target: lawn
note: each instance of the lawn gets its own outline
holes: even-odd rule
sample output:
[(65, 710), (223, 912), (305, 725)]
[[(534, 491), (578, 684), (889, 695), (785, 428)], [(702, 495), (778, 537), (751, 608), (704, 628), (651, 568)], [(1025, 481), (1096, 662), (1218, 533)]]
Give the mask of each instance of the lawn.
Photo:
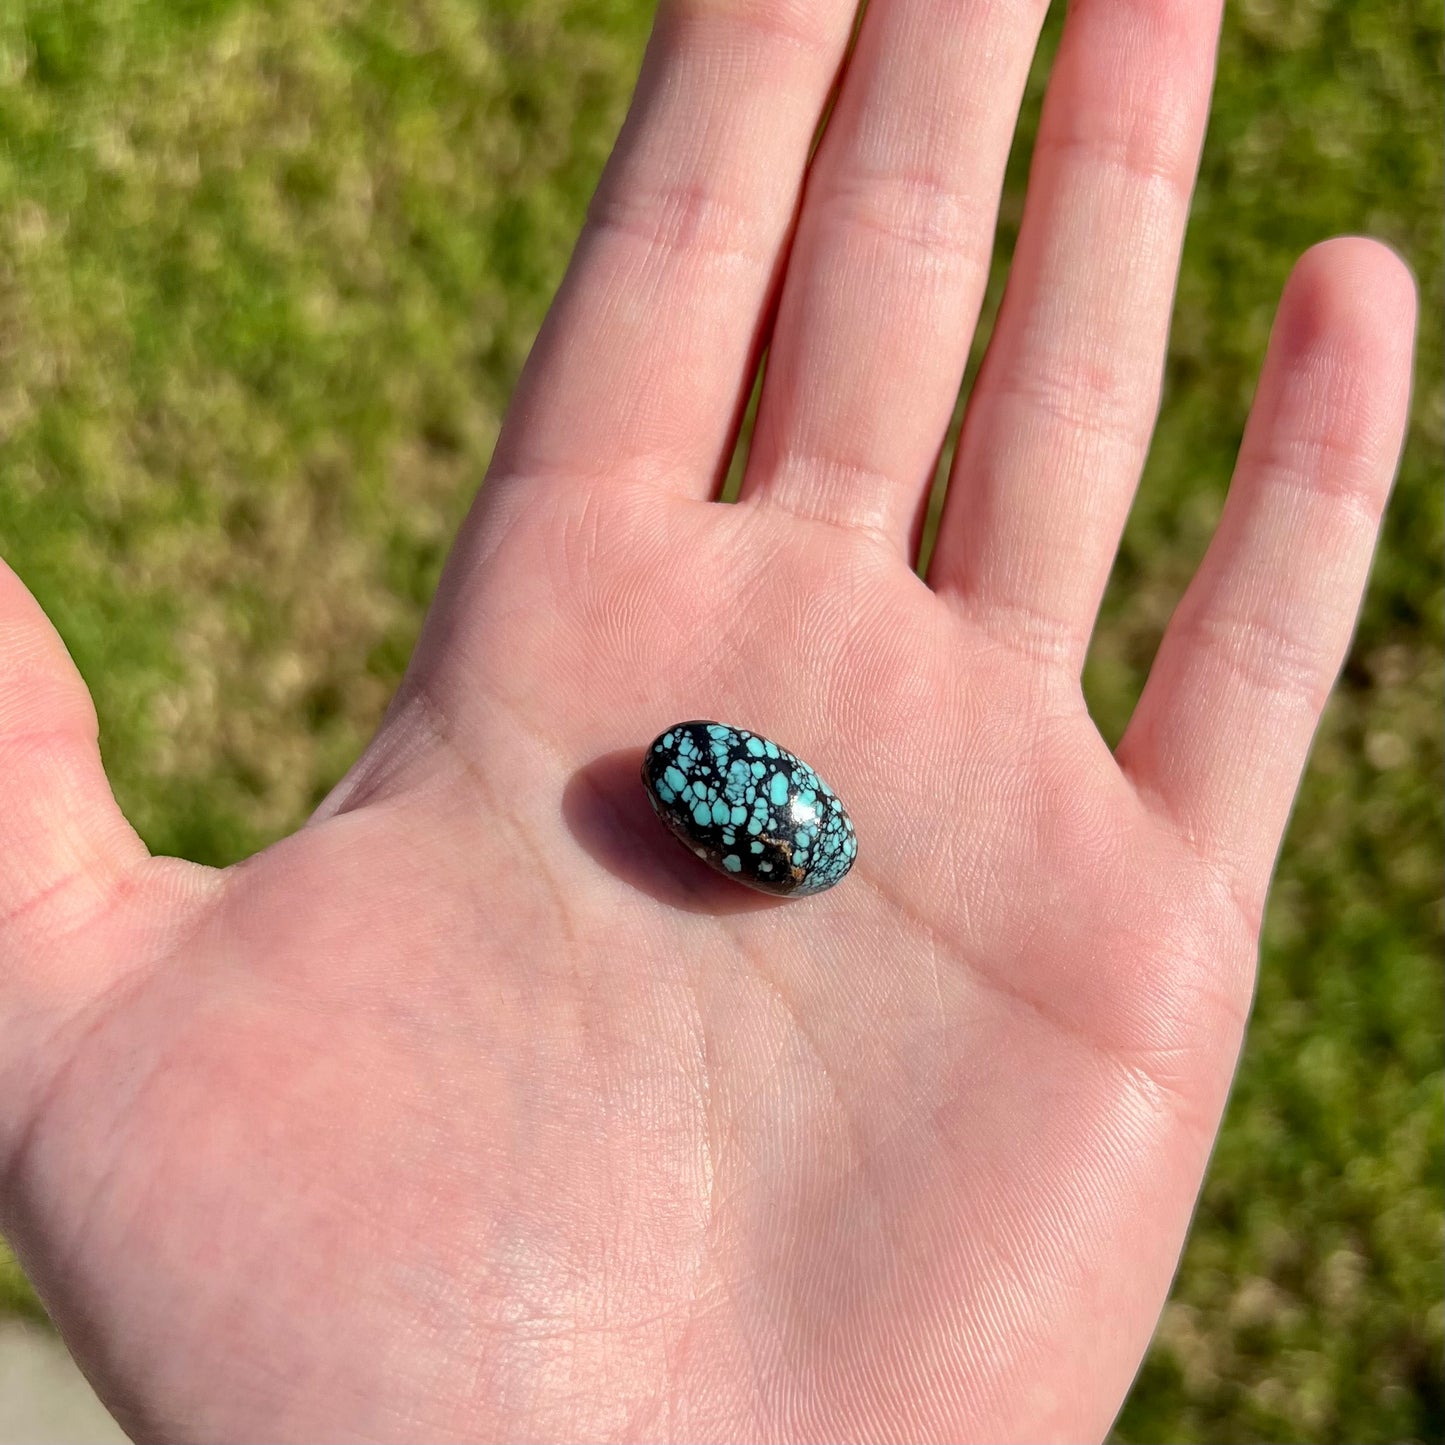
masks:
[[(507, 399), (625, 105), (649, 17), (640, 0), (270, 0), (8, 0), (0, 9), (0, 548), (49, 609), (96, 694), (106, 757), (122, 804), (153, 848), (219, 864), (244, 856), (299, 823), (365, 742), (402, 668), (451, 535), (483, 470)], [(1170, 610), (1216, 521), (1275, 301), (1294, 255), (1337, 230), (1373, 231), (1400, 247), (1419, 275), (1426, 317), (1409, 448), (1360, 631), (1318, 742), (1269, 908), (1255, 1021), (1178, 1283), (1116, 1436), (1121, 1441), (1425, 1441), (1445, 1435), (1442, 1395), (1442, 787), (1442, 551), (1442, 30), (1439, 8), (1398, 0), (1243, 0), (1229, 9), (1217, 99), (1182, 277), (1161, 427), (1086, 676), (1101, 728), (1118, 736)], [(1007, 263), (1056, 15), (1032, 85), (1005, 201), (993, 299)], [(0, 1309), (36, 1309), (15, 1267), (0, 1261)]]

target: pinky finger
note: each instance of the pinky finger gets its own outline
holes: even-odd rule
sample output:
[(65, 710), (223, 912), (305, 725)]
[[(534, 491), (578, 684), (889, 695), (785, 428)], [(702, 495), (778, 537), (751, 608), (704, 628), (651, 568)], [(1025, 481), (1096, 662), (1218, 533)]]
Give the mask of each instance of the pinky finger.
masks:
[(1224, 871), (1245, 908), (1257, 914), (1317, 722), (1348, 647), (1401, 444), (1407, 410), (1415, 309), (1414, 283), (1401, 260), (1379, 243), (1350, 237), (1316, 246), (1301, 259), (1285, 289), (1231, 490), (1216, 534), (1165, 635), (1144, 692), (1117, 754), (1122, 767)]

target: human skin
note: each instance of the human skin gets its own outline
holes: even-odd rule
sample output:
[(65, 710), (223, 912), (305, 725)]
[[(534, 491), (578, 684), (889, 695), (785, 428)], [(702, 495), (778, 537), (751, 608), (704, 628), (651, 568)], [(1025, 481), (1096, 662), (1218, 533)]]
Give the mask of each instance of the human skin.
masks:
[[(1043, 8), (1038, 0), (873, 0), (805, 188), (810, 143), (844, 58), (853, 16), (835, 0), (665, 0), (633, 108), (398, 697), (365, 755), (298, 834), (224, 872), (150, 855), (118, 812), (100, 766), (94, 708), (60, 641), (15, 576), (0, 567), (0, 1221), (73, 1351), (124, 1427), (144, 1440), (1101, 1438), (1120, 1405), (1164, 1301), (1229, 1086), (1248, 1010), (1266, 885), (1313, 730), (1347, 644), (1397, 457), (1409, 386), (1415, 290), (1401, 262), (1374, 241), (1339, 239), (1309, 251), (1286, 287), (1222, 523), (1166, 635), (1128, 733), (1111, 754), (1081, 698), (1080, 666), (1154, 421), (1181, 238), (1208, 104), (1218, 10), (1215, 0), (1077, 0), (1053, 68), (1009, 290), (968, 408), (928, 582), (910, 570), (922, 501), (954, 403), (983, 289), (1006, 153)], [(852, 875), (820, 897), (779, 904), (713, 877), (656, 827), (635, 778), (642, 746), (671, 721), (705, 715), (756, 728), (815, 763), (848, 803), (861, 845)], [(770, 361), (741, 501), (714, 501), (763, 341)]]

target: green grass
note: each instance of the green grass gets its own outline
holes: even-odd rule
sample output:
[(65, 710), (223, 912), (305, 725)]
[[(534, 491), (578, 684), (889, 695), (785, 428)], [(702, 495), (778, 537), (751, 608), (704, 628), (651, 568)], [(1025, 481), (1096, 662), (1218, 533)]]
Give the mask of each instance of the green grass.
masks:
[[(484, 467), (506, 397), (561, 268), (627, 97), (649, 17), (639, 0), (409, 0), (270, 0), (13, 0), (0, 11), (0, 548), (50, 609), (96, 693), (107, 760), (121, 801), (153, 848), (223, 864), (297, 824), (363, 744), (402, 668), (450, 536)], [(1247, 0), (1233, 7), (1180, 293), (1161, 428), (1088, 671), (1088, 691), (1106, 735), (1121, 729), (1166, 617), (1216, 521), (1275, 300), (1295, 254), (1337, 230), (1372, 230), (1400, 247), (1420, 276), (1426, 318), (1410, 443), (1362, 625), (1320, 738), (1269, 910), (1256, 1020), (1173, 1300), (1117, 1432), (1120, 1441), (1432, 1441), (1445, 1433), (1442, 1393), (1442, 752), (1442, 314), (1440, 14), (1404, 0)], [(1005, 202), (997, 297), (1041, 88), (1036, 75)], [(36, 1308), (17, 1270), (0, 1263), (0, 1310)]]

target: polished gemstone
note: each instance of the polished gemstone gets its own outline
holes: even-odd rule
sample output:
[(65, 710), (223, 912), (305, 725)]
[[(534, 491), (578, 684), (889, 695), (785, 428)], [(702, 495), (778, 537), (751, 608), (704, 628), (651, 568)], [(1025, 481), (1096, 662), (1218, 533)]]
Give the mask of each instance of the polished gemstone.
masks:
[(674, 724), (648, 746), (641, 776), (655, 812), (675, 836), (712, 867), (742, 883), (778, 896), (818, 893), (838, 883), (852, 867), (857, 847), (853, 826), (842, 803), (812, 767), (776, 743), (746, 729), (705, 719)]

